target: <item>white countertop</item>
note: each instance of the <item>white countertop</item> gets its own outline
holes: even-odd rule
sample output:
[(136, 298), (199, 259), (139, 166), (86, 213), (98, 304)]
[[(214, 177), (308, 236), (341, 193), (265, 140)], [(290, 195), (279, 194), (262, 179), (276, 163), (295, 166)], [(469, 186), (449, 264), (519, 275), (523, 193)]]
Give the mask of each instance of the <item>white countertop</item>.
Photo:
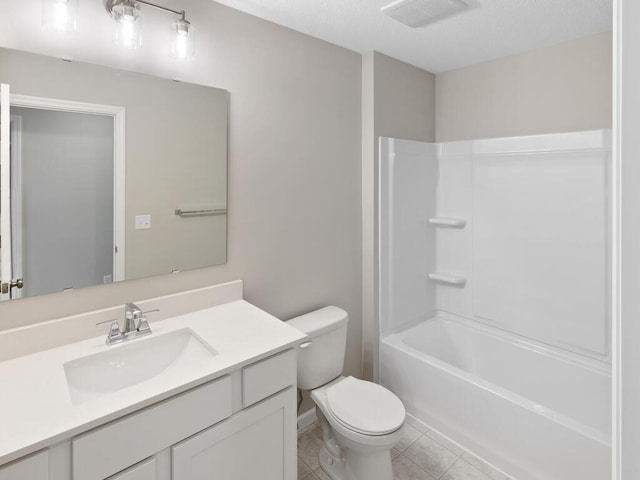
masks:
[[(6, 361), (0, 363), (0, 465), (53, 444), (194, 387), (298, 343), (305, 335), (281, 321), (243, 300), (239, 300), (153, 323), (151, 335), (112, 346), (105, 346), (107, 325), (104, 326), (105, 335)], [(68, 361), (149, 339), (186, 326), (219, 353), (205, 363), (198, 365), (186, 375), (182, 372), (179, 376), (169, 369), (156, 377), (80, 405), (72, 405), (63, 365)]]

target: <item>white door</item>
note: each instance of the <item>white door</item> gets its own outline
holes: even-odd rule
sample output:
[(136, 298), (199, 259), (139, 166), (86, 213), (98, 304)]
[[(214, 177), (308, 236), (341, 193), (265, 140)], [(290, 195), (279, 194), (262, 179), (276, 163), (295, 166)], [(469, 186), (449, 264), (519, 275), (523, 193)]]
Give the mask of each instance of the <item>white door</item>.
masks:
[(5, 84), (0, 84), (0, 300), (5, 300), (11, 298), (11, 288), (6, 289), (5, 285), (11, 283), (12, 279), (11, 244), (11, 201), (10, 184), (11, 180), (10, 161), (10, 98), (9, 85)]

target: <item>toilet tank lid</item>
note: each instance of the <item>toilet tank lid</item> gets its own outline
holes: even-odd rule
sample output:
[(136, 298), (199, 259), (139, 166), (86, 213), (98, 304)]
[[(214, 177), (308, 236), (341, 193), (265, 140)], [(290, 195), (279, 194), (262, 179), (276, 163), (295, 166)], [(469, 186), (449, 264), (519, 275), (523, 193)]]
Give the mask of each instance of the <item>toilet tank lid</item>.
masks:
[(311, 337), (313, 337), (344, 326), (348, 320), (348, 315), (346, 311), (336, 306), (328, 306), (291, 319), (287, 321), (288, 325), (292, 326), (296, 328)]

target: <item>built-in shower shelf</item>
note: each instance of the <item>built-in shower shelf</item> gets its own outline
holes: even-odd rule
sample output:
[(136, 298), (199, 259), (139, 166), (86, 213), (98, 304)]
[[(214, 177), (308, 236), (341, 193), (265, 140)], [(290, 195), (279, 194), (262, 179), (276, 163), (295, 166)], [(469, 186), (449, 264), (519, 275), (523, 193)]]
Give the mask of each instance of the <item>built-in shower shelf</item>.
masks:
[(464, 219), (448, 217), (432, 217), (428, 219), (429, 223), (435, 226), (449, 228), (464, 228), (466, 225), (466, 220)]
[(467, 280), (466, 277), (461, 276), (447, 273), (435, 272), (428, 275), (429, 279), (442, 283), (453, 285), (461, 286), (465, 285)]

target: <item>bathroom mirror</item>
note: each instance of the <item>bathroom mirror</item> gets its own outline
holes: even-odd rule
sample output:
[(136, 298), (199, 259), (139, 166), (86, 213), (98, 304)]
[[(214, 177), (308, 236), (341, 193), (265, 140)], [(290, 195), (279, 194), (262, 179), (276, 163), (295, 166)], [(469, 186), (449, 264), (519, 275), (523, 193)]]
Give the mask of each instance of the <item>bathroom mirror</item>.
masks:
[(3, 214), (11, 217), (11, 222), (3, 222), (3, 247), (11, 246), (12, 281), (24, 280), (24, 288), (10, 288), (0, 299), (18, 298), (226, 263), (227, 227), (227, 132), (228, 91), (130, 72), (0, 48), (0, 83), (10, 86), (10, 128), (11, 206)]

